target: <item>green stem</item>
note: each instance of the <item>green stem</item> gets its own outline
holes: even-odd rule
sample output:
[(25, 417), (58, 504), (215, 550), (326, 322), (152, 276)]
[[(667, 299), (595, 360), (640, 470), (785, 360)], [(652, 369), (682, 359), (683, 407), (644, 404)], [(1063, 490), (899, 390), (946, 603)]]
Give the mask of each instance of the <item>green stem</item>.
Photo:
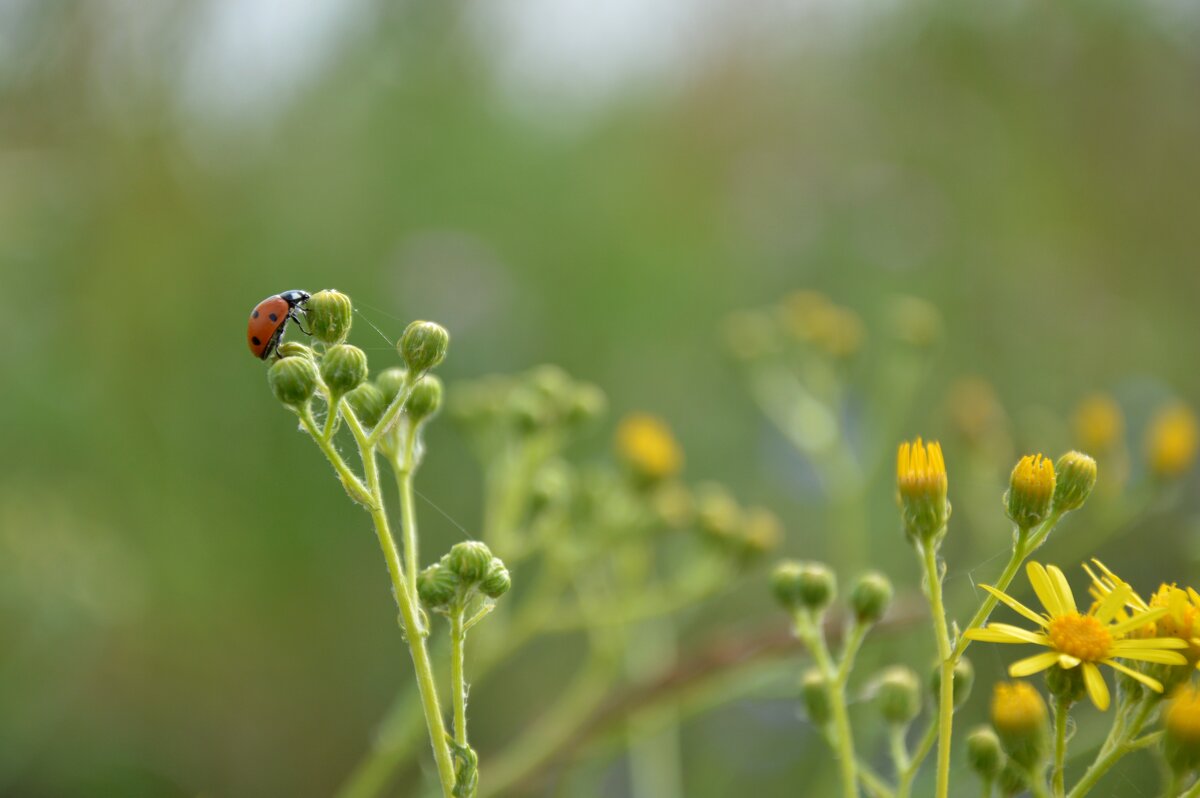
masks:
[(992, 798), (993, 779), (983, 778), (981, 781), (981, 798)]
[(359, 447), (368, 491), (374, 502), (369, 509), (393, 585), (396, 601), (400, 611), (400, 620), (413, 662), (426, 722), (442, 787), (444, 798), (452, 798), (456, 783), (455, 770), (446, 737), (446, 730), (438, 699), (431, 661), (425, 638), (425, 633), (413, 591), (408, 590), (404, 566), (390, 530), (382, 496), (374, 445), (351, 410), (346, 407), (344, 416)]
[(1028, 784), (1031, 794), (1036, 798), (1050, 798), (1050, 794), (1047, 789), (1043, 781), (1044, 777), (1044, 766), (1039, 766), (1038, 770), (1031, 770), (1027, 776)]
[(908, 765), (898, 777), (897, 798), (906, 798), (910, 795), (913, 782), (921, 764), (932, 748), (937, 739), (938, 729), (936, 719), (931, 719)]
[(1061, 798), (1065, 794), (1064, 775), (1064, 766), (1066, 746), (1066, 730), (1071, 702), (1069, 698), (1059, 697), (1056, 702), (1055, 711), (1055, 744), (1052, 783), (1052, 787), (1055, 798)]
[(953, 688), (955, 659), (952, 655), (951, 645), (942, 598), (942, 584), (937, 562), (937, 551), (935, 545), (931, 542), (921, 545), (927, 590), (941, 671), (938, 711), (938, 752), (936, 794), (939, 798), (948, 798), (953, 710)]
[(806, 645), (815, 663), (825, 677), (829, 691), (833, 727), (832, 742), (839, 764), (843, 798), (858, 798), (858, 778), (853, 739), (845, 697), (845, 685), (839, 669), (835, 669), (819, 625), (808, 610), (800, 610), (796, 616), (796, 633)]
[(419, 560), (418, 539), (413, 490), (413, 473), (415, 469), (415, 447), (417, 436), (417, 428), (415, 424), (409, 423), (403, 431), (402, 452), (398, 452), (392, 463), (399, 496), (404, 557), (406, 566), (406, 578), (412, 593), (416, 595), (417, 577), (420, 565)]
[(860, 761), (857, 766), (859, 778), (865, 790), (874, 798), (894, 798), (894, 794), (886, 782), (875, 773), (873, 771), (867, 763)]
[(369, 494), (367, 488), (357, 476), (349, 467), (328, 438), (324, 437), (318, 429), (310, 408), (307, 404), (298, 413), (302, 424), (334, 468), (347, 492), (357, 502), (366, 506), (370, 505), (372, 498)]
[(1111, 768), (1125, 755), (1138, 747), (1129, 743), (1140, 731), (1158, 705), (1157, 696), (1143, 697), (1136, 712), (1125, 727), (1115, 737), (1111, 735), (1102, 748), (1099, 755), (1080, 780), (1068, 794), (1068, 798), (1080, 798), (1088, 793)]
[(889, 740), (889, 750), (898, 777), (909, 768), (910, 758), (905, 739), (906, 726), (901, 724), (889, 724), (888, 732)]
[[(1200, 779), (1198, 779), (1188, 790), (1179, 796), (1179, 798), (1200, 798)], [(1168, 795), (1174, 795), (1172, 793)]]
[(461, 746), (467, 746), (466, 717), (467, 687), (465, 682), (464, 653), (465, 646), (464, 613), (463, 607), (456, 607), (450, 618), (451, 626), (451, 688), (453, 701), (454, 723), (454, 735), (456, 743)]
[(370, 433), (360, 445), (373, 451), (382, 436), (388, 432), (396, 421), (411, 393), (417, 381), (413, 374), (408, 373), (396, 395), (375, 426)]

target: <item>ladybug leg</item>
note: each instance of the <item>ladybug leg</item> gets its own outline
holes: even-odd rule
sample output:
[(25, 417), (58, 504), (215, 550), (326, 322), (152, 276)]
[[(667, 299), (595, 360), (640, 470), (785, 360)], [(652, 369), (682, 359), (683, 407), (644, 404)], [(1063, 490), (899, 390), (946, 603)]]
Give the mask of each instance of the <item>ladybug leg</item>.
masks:
[(306, 335), (311, 336), (311, 332), (305, 329), (301, 323), (300, 319), (304, 312), (294, 309), (290, 312), (291, 317), (295, 322), (298, 328)]

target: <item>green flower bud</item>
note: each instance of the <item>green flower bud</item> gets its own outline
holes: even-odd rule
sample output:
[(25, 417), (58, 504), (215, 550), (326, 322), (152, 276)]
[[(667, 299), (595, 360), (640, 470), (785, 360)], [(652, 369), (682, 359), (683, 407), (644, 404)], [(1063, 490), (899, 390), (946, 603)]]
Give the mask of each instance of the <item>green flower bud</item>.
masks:
[(696, 522), (698, 530), (712, 540), (719, 542), (728, 542), (736, 535), (741, 519), (741, 510), (738, 504), (723, 487), (712, 483), (699, 486), (696, 491)]
[(1048, 738), (1048, 712), (1044, 701), (1038, 691), (1026, 682), (1018, 681), (1009, 683), (999, 683), (995, 686), (991, 708), (992, 723), (1006, 753), (1018, 764), (1031, 771), (1040, 765), (1045, 756)]
[(822, 563), (812, 562), (784, 561), (777, 565), (771, 577), (771, 586), (776, 599), (788, 610), (807, 609), (814, 612), (820, 612), (833, 600), (836, 590), (836, 580), (832, 571)]
[(1075, 703), (1082, 699), (1086, 692), (1086, 688), (1081, 667), (1065, 669), (1055, 665), (1045, 671), (1045, 681), (1048, 692), (1056, 698), (1065, 700), (1069, 703)]
[(268, 382), (277, 399), (286, 405), (296, 407), (301, 406), (308, 402), (315, 392), (318, 378), (316, 368), (312, 361), (304, 357), (285, 357), (274, 362), (268, 372)]
[(435, 323), (426, 321), (414, 321), (406, 329), (398, 345), (398, 349), (410, 371), (418, 374), (439, 365), (445, 358), (449, 343), (449, 334), (446, 329)]
[(567, 423), (578, 425), (582, 425), (600, 418), (604, 413), (607, 407), (607, 398), (603, 391), (596, 386), (589, 384), (582, 384), (577, 386), (571, 395), (566, 414)]
[(387, 404), (381, 391), (374, 385), (370, 383), (363, 383), (353, 390), (346, 394), (345, 399), (361, 423), (366, 427), (373, 427), (377, 424), (386, 408)]
[(314, 293), (306, 304), (305, 311), (313, 337), (327, 344), (339, 344), (345, 341), (350, 331), (353, 312), (352, 304), (349, 297), (335, 290), (330, 289)]
[(487, 575), (493, 557), (488, 547), (482, 541), (465, 541), (456, 544), (452, 547), (447, 560), (447, 565), (465, 584), (472, 585), (477, 583)]
[(321, 374), (326, 384), (335, 397), (345, 395), (366, 380), (368, 371), (366, 355), (362, 350), (351, 345), (334, 345), (326, 351), (321, 363)]
[(1064, 512), (1077, 509), (1082, 506), (1089, 496), (1097, 481), (1097, 463), (1092, 457), (1077, 451), (1071, 451), (1061, 457), (1056, 466), (1057, 477), (1052, 506), (1057, 511)]
[(894, 593), (892, 584), (886, 576), (876, 570), (861, 575), (851, 589), (849, 597), (849, 603), (857, 619), (862, 623), (874, 623), (882, 618), (892, 600)]
[(999, 740), (994, 731), (986, 726), (981, 726), (974, 729), (968, 736), (966, 742), (966, 755), (968, 764), (972, 771), (982, 780), (989, 783), (995, 781), (1000, 774), (1004, 764), (1004, 759)]
[(287, 341), (278, 345), (276, 352), (279, 358), (294, 357), (305, 357), (315, 362), (315, 355), (311, 347), (299, 342), (291, 341)]
[(455, 600), (460, 583), (457, 574), (443, 564), (433, 564), (419, 573), (417, 581), (417, 592), (422, 603), (432, 610), (444, 610)]
[(550, 364), (545, 364), (537, 367), (528, 374), (529, 385), (539, 394), (550, 401), (557, 403), (569, 397), (573, 387), (572, 380), (561, 367)]
[(415, 421), (424, 421), (430, 419), (439, 411), (442, 402), (443, 390), (441, 381), (435, 376), (431, 374), (426, 374), (419, 379), (413, 388), (405, 406), (406, 413)]
[(552, 460), (545, 465), (535, 474), (530, 487), (530, 505), (533, 513), (538, 513), (553, 504), (561, 503), (568, 499), (571, 493), (573, 475), (570, 467), (566, 462), (559, 460)]
[[(971, 662), (963, 656), (955, 665), (953, 682), (953, 704), (956, 709), (962, 706), (970, 695), (973, 686), (974, 672)], [(941, 676), (941, 664), (934, 666), (931, 676), (930, 685), (931, 694), (935, 696), (940, 695)]]
[(897, 725), (906, 725), (912, 722), (920, 712), (921, 707), (920, 684), (917, 675), (909, 668), (902, 666), (893, 666), (884, 671), (880, 677), (877, 697), (879, 709), (884, 719), (889, 723)]
[(401, 367), (393, 367), (385, 370), (376, 376), (375, 383), (384, 398), (386, 404), (389, 406), (407, 382), (407, 370)]
[(805, 672), (801, 678), (800, 687), (801, 699), (809, 720), (815, 725), (821, 727), (829, 723), (831, 716), (831, 706), (828, 682), (820, 671), (814, 668)]
[(749, 558), (756, 558), (768, 553), (777, 547), (783, 538), (783, 526), (777, 516), (769, 510), (759, 507), (752, 507), (747, 509), (743, 516), (741, 526), (742, 553)]
[(499, 558), (493, 557), (489, 563), (487, 571), (479, 585), (481, 591), (490, 598), (497, 599), (511, 588), (511, 578), (508, 570)]
[(1010, 487), (1005, 498), (1009, 517), (1021, 528), (1028, 529), (1040, 523), (1048, 514), (1056, 488), (1056, 481), (1053, 463), (1040, 454), (1024, 456), (1015, 467), (1010, 478)]

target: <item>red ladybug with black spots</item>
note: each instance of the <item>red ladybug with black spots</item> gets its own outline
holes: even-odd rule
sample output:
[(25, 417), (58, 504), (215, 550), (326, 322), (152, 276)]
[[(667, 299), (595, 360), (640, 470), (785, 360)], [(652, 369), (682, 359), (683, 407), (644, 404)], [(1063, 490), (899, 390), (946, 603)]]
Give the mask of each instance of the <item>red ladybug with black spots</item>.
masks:
[[(310, 298), (310, 293), (300, 290), (290, 290), (264, 299), (255, 307), (250, 316), (247, 333), (249, 348), (255, 356), (265, 360), (275, 349), (282, 337), (289, 320), (295, 319), (300, 327), (299, 316), (303, 314), (303, 306)], [(301, 325), (301, 330), (307, 333)]]

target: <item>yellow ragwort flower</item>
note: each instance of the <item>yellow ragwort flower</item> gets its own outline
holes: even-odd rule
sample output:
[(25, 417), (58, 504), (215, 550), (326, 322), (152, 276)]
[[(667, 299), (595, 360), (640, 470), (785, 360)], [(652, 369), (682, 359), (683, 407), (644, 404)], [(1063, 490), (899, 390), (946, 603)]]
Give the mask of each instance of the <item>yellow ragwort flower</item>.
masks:
[(1075, 410), (1073, 421), (1075, 435), (1084, 450), (1102, 453), (1110, 451), (1118, 442), (1124, 431), (1124, 421), (1121, 409), (1115, 400), (1106, 394), (1093, 394), (1082, 401)]
[[(1191, 588), (1181, 588), (1176, 585), (1163, 583), (1147, 602), (1129, 588), (1126, 606), (1130, 611), (1137, 612), (1165, 609), (1165, 613), (1155, 621), (1135, 631), (1135, 635), (1150, 637), (1158, 636), (1179, 638), (1188, 645), (1181, 651), (1186, 659), (1200, 669), (1200, 593)], [(1098, 602), (1115, 590), (1130, 587), (1098, 560), (1092, 560), (1102, 575), (1098, 576), (1085, 565), (1093, 583), (1089, 591)]]
[(1117, 618), (1127, 607), (1131, 591), (1122, 582), (1085, 614), (1078, 611), (1073, 594), (1064, 574), (1055, 566), (1043, 567), (1040, 563), (1030, 562), (1026, 568), (1028, 578), (1046, 613), (1037, 613), (1003, 592), (986, 585), (982, 587), (1015, 611), (1040, 626), (1036, 632), (994, 621), (983, 628), (967, 630), (966, 636), (973, 640), (1002, 643), (1029, 643), (1046, 647), (1051, 650), (1014, 662), (1008, 669), (1011, 677), (1028, 676), (1056, 665), (1065, 669), (1081, 667), (1087, 692), (1095, 705), (1104, 711), (1109, 705), (1109, 691), (1098, 665), (1107, 665), (1161, 693), (1163, 688), (1159, 681), (1117, 661), (1122, 659), (1170, 665), (1187, 664), (1184, 656), (1174, 649), (1184, 648), (1188, 644), (1176, 638), (1145, 638), (1130, 636), (1133, 631), (1166, 615), (1167, 608), (1132, 611), (1122, 620)]
[(683, 453), (669, 427), (658, 417), (643, 413), (634, 413), (626, 416), (620, 423), (616, 435), (617, 451), (621, 458), (639, 477), (655, 482), (674, 476), (682, 469)]
[(905, 529), (911, 539), (928, 540), (942, 531), (949, 517), (949, 505), (947, 501), (948, 481), (945, 464), (940, 444), (936, 442), (925, 443), (918, 437), (915, 441), (902, 443), (899, 448), (897, 462), (897, 485)]

